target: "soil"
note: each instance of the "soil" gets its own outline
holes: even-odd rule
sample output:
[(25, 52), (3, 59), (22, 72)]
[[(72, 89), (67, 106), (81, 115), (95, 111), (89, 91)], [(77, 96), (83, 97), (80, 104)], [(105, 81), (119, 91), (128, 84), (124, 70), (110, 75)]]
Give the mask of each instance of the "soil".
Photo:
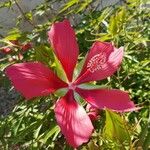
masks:
[(7, 91), (6, 88), (2, 87), (0, 87), (0, 116), (5, 116), (9, 114), (10, 112), (11, 114), (11, 112), (15, 106), (15, 105), (18, 101), (19, 95), (13, 88), (11, 91)]

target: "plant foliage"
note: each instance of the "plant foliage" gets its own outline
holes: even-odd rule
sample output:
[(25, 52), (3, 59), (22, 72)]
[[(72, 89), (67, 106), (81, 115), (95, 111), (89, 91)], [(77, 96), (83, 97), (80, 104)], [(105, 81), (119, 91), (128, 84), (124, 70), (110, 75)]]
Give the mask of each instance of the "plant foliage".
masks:
[[(150, 15), (148, 1), (144, 0), (128, 0), (123, 2), (122, 5), (115, 5), (100, 9), (94, 4), (99, 1), (85, 0), (81, 1), (77, 0), (69, 0), (60, 6), (55, 10), (53, 5), (60, 2), (58, 1), (43, 0), (45, 1), (28, 12), (24, 12), (20, 6), (20, 1), (16, 0), (8, 0), (4, 2), (0, 2), (0, 8), (12, 10), (16, 6), (20, 10), (20, 14), (16, 19), (16, 26), (9, 31), (8, 31), (7, 35), (2, 35), (0, 40), (1, 46), (0, 51), (7, 47), (11, 48), (12, 52), (8, 54), (4, 54), (1, 51), (0, 66), (0, 85), (6, 88), (10, 93), (11, 86), (7, 78), (4, 73), (5, 68), (9, 65), (15, 63), (20, 62), (37, 60), (53, 68), (59, 76), (61, 71), (60, 66), (53, 53), (47, 40), (47, 32), (53, 22), (62, 20), (64, 17), (69, 18), (74, 26), (82, 55), (80, 55), (79, 60), (81, 60), (90, 47), (92, 42), (97, 40), (104, 41), (112, 41), (117, 47), (124, 46), (125, 51), (123, 63), (118, 72), (112, 77), (100, 82), (100, 84), (129, 91), (134, 102), (141, 108), (139, 111), (130, 113), (123, 114), (117, 113), (107, 109), (100, 112), (100, 119), (96, 120), (94, 124), (96, 130), (87, 144), (81, 146), (79, 149), (83, 150), (114, 149), (138, 149), (148, 150), (150, 147), (150, 127), (148, 118), (150, 114), (150, 87), (149, 89), (150, 81), (150, 55), (149, 50), (150, 42), (148, 37), (150, 37), (149, 24)], [(1, 115), (0, 120), (0, 149), (4, 150), (11, 149), (33, 149), (31, 150), (54, 149), (71, 150), (72, 148), (67, 144), (56, 123), (53, 110), (54, 104), (59, 94), (63, 95), (64, 91), (56, 91), (59, 92), (47, 97), (38, 98), (34, 101), (24, 101), (24, 98), (18, 97), (19, 101), (9, 115), (5, 117)], [(11, 43), (10, 40), (17, 40), (21, 43), (31, 42), (33, 46), (27, 52), (22, 52), (19, 46)], [(31, 29), (27, 31), (22, 30), (21, 26), (24, 20), (31, 28)], [(77, 72), (81, 69), (82, 61), (76, 70)], [(20, 52), (24, 59), (19, 59)], [(82, 85), (90, 88), (91, 85)], [(63, 76), (63, 80), (65, 80), (65, 76)], [(98, 83), (91, 83), (96, 85)]]

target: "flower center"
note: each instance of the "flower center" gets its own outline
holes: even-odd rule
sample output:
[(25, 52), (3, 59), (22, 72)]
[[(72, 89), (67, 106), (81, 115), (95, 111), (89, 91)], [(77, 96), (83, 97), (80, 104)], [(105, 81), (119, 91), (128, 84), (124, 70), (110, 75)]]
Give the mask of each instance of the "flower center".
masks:
[(71, 90), (75, 90), (76, 86), (75, 84), (74, 86), (74, 84), (70, 82), (69, 84), (68, 82), (68, 89)]
[(92, 57), (89, 61), (87, 65), (87, 69), (92, 73), (93, 73), (98, 70), (102, 69), (102, 67), (106, 62), (106, 53), (102, 52), (101, 52), (97, 54)]

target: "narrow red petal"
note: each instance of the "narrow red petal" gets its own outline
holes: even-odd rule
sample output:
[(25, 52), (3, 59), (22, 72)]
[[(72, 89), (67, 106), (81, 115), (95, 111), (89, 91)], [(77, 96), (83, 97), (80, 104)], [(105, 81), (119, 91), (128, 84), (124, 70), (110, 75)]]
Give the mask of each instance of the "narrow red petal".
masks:
[(67, 141), (71, 146), (75, 148), (88, 141), (91, 135), (93, 130), (93, 126), (90, 119), (86, 113), (83, 107), (80, 106), (75, 100), (73, 96), (73, 92), (71, 91), (69, 91), (66, 95), (57, 102), (55, 108), (55, 113), (57, 121), (61, 129), (61, 130)]
[(106, 78), (112, 75), (118, 68), (122, 60), (123, 56), (123, 48), (117, 49), (110, 43), (104, 42), (95, 42), (92, 47), (88, 55), (82, 70), (80, 75), (79, 76), (76, 81), (77, 84), (91, 81), (101, 80)]
[(43, 65), (44, 64), (38, 63), (29, 62), (27, 63), (23, 63), (15, 64), (6, 68), (6, 73), (7, 75), (10, 79), (15, 88), (23, 94), (26, 98), (26, 99), (30, 99), (34, 97), (47, 95), (51, 93), (60, 88), (68, 86), (67, 85), (67, 84), (60, 80), (50, 69)]
[(101, 109), (105, 108), (105, 107), (113, 110), (122, 112), (127, 111), (136, 110), (136, 108), (133, 102), (131, 101), (127, 92), (122, 91), (115, 89), (110, 90), (110, 89), (87, 90), (79, 89), (79, 88), (75, 90), (81, 95), (79, 96), (81, 96), (88, 102), (95, 107)]
[(51, 43), (55, 53), (62, 65), (65, 71), (69, 81), (72, 81), (73, 72), (76, 64), (77, 62), (78, 55), (79, 51), (78, 46), (75, 35), (75, 33), (70, 24), (69, 21), (65, 20), (62, 22), (56, 23), (52, 25), (51, 29), (48, 33), (49, 39)]

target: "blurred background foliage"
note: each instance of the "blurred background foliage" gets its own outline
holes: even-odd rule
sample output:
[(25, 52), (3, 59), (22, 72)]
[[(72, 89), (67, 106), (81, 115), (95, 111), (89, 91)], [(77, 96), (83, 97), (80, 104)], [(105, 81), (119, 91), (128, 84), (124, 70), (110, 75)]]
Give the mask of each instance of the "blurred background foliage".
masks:
[[(56, 21), (61, 21), (65, 18), (68, 18), (72, 23), (76, 33), (81, 54), (80, 53), (79, 61), (83, 58), (94, 41), (112, 41), (116, 47), (124, 46), (125, 50), (124, 59), (120, 69), (110, 78), (93, 84), (98, 84), (129, 91), (132, 99), (141, 109), (139, 111), (125, 114), (119, 114), (115, 113), (110, 110), (100, 111), (100, 119), (94, 121), (95, 131), (87, 144), (81, 146), (79, 149), (84, 150), (89, 150), (110, 149), (115, 150), (132, 149), (130, 150), (139, 149), (148, 150), (150, 143), (150, 119), (148, 119), (150, 115), (150, 58), (150, 53), (149, 49), (150, 43), (149, 37), (150, 37), (149, 23), (150, 17), (150, 3), (148, 6), (148, 0), (127, 0), (122, 1), (122, 5), (114, 5), (99, 10), (97, 7), (100, 1), (86, 0), (68, 0), (64, 3), (56, 11), (51, 7), (54, 2), (59, 2), (59, 0), (46, 0), (29, 12), (24, 12), (20, 6), (18, 0), (11, 0), (4, 2), (0, 2), (0, 8), (7, 8), (12, 9), (15, 5), (20, 11), (20, 16), (17, 17), (16, 22), (16, 26), (7, 33), (7, 35), (1, 35), (0, 44), (1, 44), (0, 73), (0, 85), (6, 88), (9, 93), (12, 89), (11, 85), (4, 73), (4, 69), (9, 65), (14, 63), (37, 60), (49, 66), (53, 67), (54, 70), (58, 71), (59, 66), (58, 66), (47, 38), (47, 32), (50, 28), (51, 24)], [(73, 149), (67, 144), (56, 123), (53, 110), (55, 101), (56, 101), (59, 94), (56, 93), (48, 97), (40, 97), (33, 101), (25, 101), (20, 95), (13, 110), (6, 116), (1, 115), (0, 120), (0, 149), (5, 150), (11, 149), (14, 150), (30, 149), (34, 150), (55, 149), (69, 150)], [(22, 30), (21, 25), (24, 20), (32, 28), (27, 31)], [(30, 47), (23, 51), (21, 44), (26, 44), (27, 43), (31, 43)], [(3, 52), (3, 48), (10, 48), (11, 52), (9, 53)], [(13, 42), (17, 40), (20, 44)], [(42, 18), (41, 23), (39, 20)]]

